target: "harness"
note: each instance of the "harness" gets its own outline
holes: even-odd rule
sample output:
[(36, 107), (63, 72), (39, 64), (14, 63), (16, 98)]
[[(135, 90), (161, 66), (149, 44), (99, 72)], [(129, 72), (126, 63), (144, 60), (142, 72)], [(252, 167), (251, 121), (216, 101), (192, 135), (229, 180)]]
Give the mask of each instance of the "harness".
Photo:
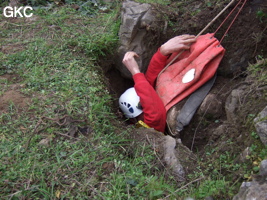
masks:
[(148, 125), (141, 120), (140, 120), (135, 124), (137, 128), (143, 127), (146, 128), (150, 128)]

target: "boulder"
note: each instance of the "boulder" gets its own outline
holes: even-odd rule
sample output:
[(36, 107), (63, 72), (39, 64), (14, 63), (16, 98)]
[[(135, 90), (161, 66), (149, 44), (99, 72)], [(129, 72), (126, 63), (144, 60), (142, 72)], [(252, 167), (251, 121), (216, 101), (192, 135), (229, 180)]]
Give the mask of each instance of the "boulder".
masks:
[(254, 120), (255, 124), (255, 126), (257, 133), (259, 136), (261, 140), (264, 145), (267, 145), (267, 105), (259, 114)]
[(265, 160), (263, 160), (260, 165), (259, 175), (260, 174), (262, 176), (267, 176), (267, 159)]
[(210, 93), (210, 94), (207, 95), (200, 106), (197, 113), (201, 116), (205, 116), (209, 118), (216, 119), (214, 118), (219, 118), (222, 114), (222, 103), (215, 94)]
[(118, 54), (116, 60), (116, 67), (121, 73), (123, 77), (131, 79), (131, 75), (130, 73), (121, 62), (124, 56), (127, 51), (135, 51), (140, 57), (137, 59), (141, 72), (145, 72), (152, 56), (156, 51), (159, 45), (159, 41), (158, 39), (162, 25), (161, 26), (162, 21), (159, 13), (154, 13), (152, 5), (145, 3), (142, 4), (127, 0), (123, 2), (122, 9), (121, 18), (122, 20), (119, 32), (120, 45), (118, 49)]
[[(168, 168), (172, 171), (174, 175), (178, 177), (179, 180), (184, 180), (185, 174), (185, 173), (184, 169), (179, 160), (175, 154), (176, 148), (176, 141), (173, 137), (167, 136), (165, 136), (163, 144), (164, 156), (163, 158)], [(181, 144), (180, 142), (179, 144)]]
[(263, 160), (261, 163), (260, 168), (260, 174), (258, 175), (253, 176), (253, 178), (251, 182), (243, 182), (237, 195), (234, 196), (233, 200), (254, 200), (252, 199), (259, 200), (263, 200), (267, 199), (267, 160)]
[(124, 147), (129, 152), (135, 152), (137, 148), (141, 146), (145, 146), (149, 145), (155, 153), (154, 157), (157, 164), (156, 167), (159, 169), (163, 167), (162, 171), (163, 170), (167, 170), (167, 176), (172, 175), (176, 180), (180, 182), (184, 182), (188, 173), (192, 172), (197, 170), (196, 157), (187, 147), (183, 145), (180, 139), (176, 140), (176, 139), (172, 137), (159, 132), (152, 129), (143, 128), (139, 128), (130, 135), (129, 134), (130, 138), (131, 144)]
[(240, 104), (241, 100), (242, 99), (245, 92), (245, 86), (244, 86), (237, 89), (232, 90), (231, 94), (227, 97), (225, 104), (225, 108), (227, 119), (230, 122), (235, 123), (237, 121), (238, 117), (236, 114), (239, 109)]
[(254, 182), (243, 182), (240, 188), (240, 190), (238, 194), (232, 199), (235, 200), (250, 200), (257, 199), (262, 200), (266, 199), (267, 193), (266, 194), (267, 189), (267, 185), (266, 183), (261, 185), (257, 182), (253, 181)]

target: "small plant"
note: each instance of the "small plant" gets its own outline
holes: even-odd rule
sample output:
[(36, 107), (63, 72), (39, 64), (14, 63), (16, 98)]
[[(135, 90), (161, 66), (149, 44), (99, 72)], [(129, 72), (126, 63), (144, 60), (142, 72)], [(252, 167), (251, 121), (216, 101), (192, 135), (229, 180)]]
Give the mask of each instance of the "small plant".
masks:
[(165, 5), (167, 5), (172, 1), (168, 0), (137, 0), (137, 2), (144, 3), (155, 3)]
[(252, 137), (256, 139), (259, 139), (259, 137), (257, 133), (253, 131), (251, 134)]
[(262, 21), (264, 17), (265, 19), (267, 17), (267, 13), (266, 13), (262, 10), (258, 10), (256, 13), (257, 18), (262, 22), (264, 21)]

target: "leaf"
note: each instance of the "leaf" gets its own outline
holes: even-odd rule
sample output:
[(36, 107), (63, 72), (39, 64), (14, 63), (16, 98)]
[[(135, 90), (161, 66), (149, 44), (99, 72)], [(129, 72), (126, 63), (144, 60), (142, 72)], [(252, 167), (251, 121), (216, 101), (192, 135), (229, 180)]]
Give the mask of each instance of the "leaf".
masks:
[(60, 152), (60, 157), (66, 157), (67, 153), (68, 152)]
[(161, 190), (156, 190), (158, 191), (154, 191), (150, 194), (154, 197), (156, 197), (162, 195), (164, 192)]
[(58, 189), (55, 193), (56, 198), (60, 198), (61, 193)]
[(133, 186), (136, 186), (138, 183), (136, 180), (130, 179), (126, 179), (126, 183)]
[(259, 168), (260, 167), (257, 166), (253, 167), (253, 171), (256, 172), (260, 171), (259, 170)]

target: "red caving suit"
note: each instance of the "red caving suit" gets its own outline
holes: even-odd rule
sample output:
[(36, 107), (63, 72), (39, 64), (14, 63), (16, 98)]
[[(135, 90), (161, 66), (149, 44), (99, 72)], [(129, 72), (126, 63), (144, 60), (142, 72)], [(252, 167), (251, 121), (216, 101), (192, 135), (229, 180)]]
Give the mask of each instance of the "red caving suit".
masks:
[(137, 93), (140, 98), (140, 103), (141, 103), (144, 115), (144, 121), (148, 126), (157, 130), (161, 132), (164, 132), (166, 124), (166, 110), (164, 106), (162, 101), (154, 89), (156, 80), (158, 75), (165, 66), (168, 57), (161, 54), (159, 49), (153, 56), (149, 64), (146, 74), (140, 73), (134, 74), (133, 79), (135, 84), (134, 87)]

